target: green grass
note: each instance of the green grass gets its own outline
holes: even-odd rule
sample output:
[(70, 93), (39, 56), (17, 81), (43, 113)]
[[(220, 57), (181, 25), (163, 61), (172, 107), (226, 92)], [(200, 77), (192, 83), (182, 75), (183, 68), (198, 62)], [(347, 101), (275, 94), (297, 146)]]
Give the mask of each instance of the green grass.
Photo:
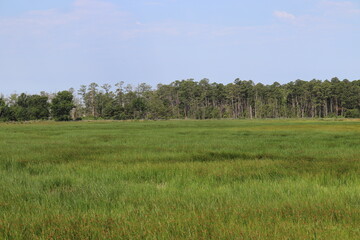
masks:
[(44, 122), (25, 124), (0, 124), (0, 239), (327, 239), (360, 239), (360, 120), (308, 120), (210, 120), (206, 121), (169, 121), (119, 122), (103, 121), (62, 123)]

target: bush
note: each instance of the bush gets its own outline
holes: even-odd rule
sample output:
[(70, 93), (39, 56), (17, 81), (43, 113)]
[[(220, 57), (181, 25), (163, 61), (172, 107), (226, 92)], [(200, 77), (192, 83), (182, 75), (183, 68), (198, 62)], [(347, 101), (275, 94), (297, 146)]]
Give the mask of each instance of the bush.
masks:
[(360, 118), (360, 110), (358, 109), (348, 109), (345, 113), (345, 117), (348, 118)]

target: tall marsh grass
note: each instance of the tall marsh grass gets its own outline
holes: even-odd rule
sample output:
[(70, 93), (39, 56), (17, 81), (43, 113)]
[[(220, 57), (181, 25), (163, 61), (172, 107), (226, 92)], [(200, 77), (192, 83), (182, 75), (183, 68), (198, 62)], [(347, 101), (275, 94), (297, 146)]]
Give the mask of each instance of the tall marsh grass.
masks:
[(0, 124), (0, 239), (360, 239), (360, 121), (282, 120), (211, 120), (207, 121), (82, 122), (62, 123), (44, 122), (28, 124)]

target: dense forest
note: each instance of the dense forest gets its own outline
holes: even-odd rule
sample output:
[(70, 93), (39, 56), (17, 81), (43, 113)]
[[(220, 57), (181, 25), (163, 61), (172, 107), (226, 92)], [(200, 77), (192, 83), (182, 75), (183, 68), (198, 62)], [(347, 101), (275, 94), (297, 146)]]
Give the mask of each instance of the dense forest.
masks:
[(270, 85), (256, 84), (252, 81), (236, 79), (232, 84), (210, 83), (207, 78), (197, 82), (192, 79), (173, 82), (169, 84), (159, 84), (155, 90), (150, 85), (143, 83), (134, 88), (130, 84), (126, 85), (121, 81), (113, 87), (107, 83), (101, 86), (93, 82), (88, 86), (82, 85), (78, 91), (72, 89), (54, 94), (43, 92), (35, 95), (23, 94), (13, 94), (8, 97), (0, 96), (0, 121), (20, 121), (53, 119), (57, 120), (94, 119), (114, 119), (118, 120), (133, 119), (180, 119), (185, 118), (200, 119), (223, 118), (310, 118), (339, 117), (360, 118), (360, 80), (350, 81), (346, 79), (342, 80), (333, 77), (330, 81), (313, 80), (309, 81), (298, 80), (284, 84), (274, 83)]

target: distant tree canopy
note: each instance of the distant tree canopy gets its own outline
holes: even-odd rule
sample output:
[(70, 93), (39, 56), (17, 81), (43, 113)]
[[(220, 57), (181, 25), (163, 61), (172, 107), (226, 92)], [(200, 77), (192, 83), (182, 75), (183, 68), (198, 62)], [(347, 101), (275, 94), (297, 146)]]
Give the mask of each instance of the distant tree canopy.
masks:
[(71, 92), (67, 91), (61, 91), (63, 92), (58, 92), (56, 96), (52, 99), (51, 110), (52, 115), (55, 120), (60, 121), (66, 121), (71, 120), (70, 111), (74, 108), (73, 99), (73, 95)]
[(50, 104), (48, 102), (48, 96), (33, 95), (29, 95), (22, 93), (14, 99), (14, 95), (8, 102), (12, 103), (6, 103), (4, 99), (0, 99), (0, 120), (9, 121), (19, 121), (38, 120), (42, 119), (43, 120), (48, 119), (50, 115), (49, 108)]
[[(285, 84), (274, 83), (270, 85), (256, 84), (250, 80), (243, 80), (237, 79), (232, 83), (226, 85), (219, 83), (210, 83), (207, 78), (197, 82), (192, 79), (175, 81), (167, 85), (159, 84), (155, 90), (145, 83), (138, 85), (135, 89), (130, 85), (124, 86), (124, 82), (117, 83), (114, 90), (108, 83), (101, 86), (93, 82), (88, 86), (82, 85), (78, 91), (76, 98), (74, 91), (63, 91), (56, 94), (48, 94), (43, 92), (39, 95), (29, 95), (25, 94), (13, 95), (8, 98), (0, 97), (0, 121), (20, 121), (42, 119), (68, 120), (77, 118), (108, 119), (154, 119), (185, 118), (200, 119), (223, 118), (310, 118), (337, 117), (360, 118), (360, 80), (350, 81), (346, 79), (341, 81), (337, 77), (330, 80), (315, 80), (308, 81), (298, 80)], [(72, 109), (72, 116), (69, 115)]]

